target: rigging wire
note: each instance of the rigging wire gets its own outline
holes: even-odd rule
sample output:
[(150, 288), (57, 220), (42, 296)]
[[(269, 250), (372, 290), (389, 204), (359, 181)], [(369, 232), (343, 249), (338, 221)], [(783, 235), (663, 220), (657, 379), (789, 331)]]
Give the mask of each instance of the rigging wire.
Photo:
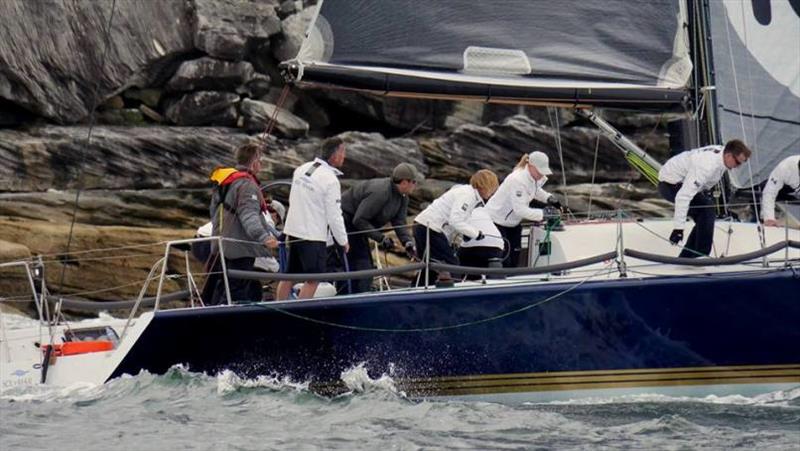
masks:
[[(88, 148), (91, 144), (92, 140), (92, 134), (96, 119), (96, 111), (98, 104), (100, 81), (99, 76), (93, 94), (92, 103), (90, 111), (88, 134), (85, 148), (81, 146), (81, 155), (78, 167), (82, 167), (85, 162)], [(83, 172), (80, 172), (77, 179), (77, 188), (73, 206), (72, 217), (69, 230), (68, 239), (64, 256), (68, 258), (73, 236), (80, 196), (83, 186)], [(116, 7), (116, 0), (112, 0), (111, 10), (105, 30), (104, 48), (100, 62), (100, 68), (105, 68), (105, 63), (110, 45), (110, 34)], [(67, 264), (62, 264), (59, 282), (59, 292), (62, 292), (65, 276), (66, 268)]]
[(594, 153), (593, 166), (592, 171), (592, 175), (589, 192), (588, 205), (587, 217), (591, 217), (592, 203), (592, 199), (593, 191), (595, 184), (596, 169), (598, 157), (599, 145), (602, 133), (598, 133)]
[[(739, 91), (738, 77), (734, 59), (729, 21), (725, 20), (726, 35), (731, 65), (731, 71), (734, 83), (734, 91), (736, 92), (737, 106), (740, 123), (744, 140), (749, 146), (749, 141), (747, 137), (747, 132), (744, 121), (744, 117), (741, 98)], [(765, 247), (765, 235), (760, 219), (758, 209), (754, 207), (758, 204), (755, 194), (754, 183), (751, 160), (749, 157), (747, 163), (752, 198), (755, 214), (759, 239), (759, 243), (762, 249)], [(745, 31), (745, 48), (747, 48), (746, 29), (746, 25), (743, 14), (742, 19), (743, 23), (742, 25)], [(752, 86), (750, 88), (752, 92)]]
[[(564, 164), (562, 145), (560, 135), (560, 127), (558, 117), (558, 111), (553, 107), (547, 107), (548, 114), (548, 118), (550, 121), (551, 128), (553, 128), (555, 132), (555, 137), (556, 145), (560, 162), (560, 166), (562, 179), (562, 189), (564, 193), (564, 207), (569, 208), (568, 198), (566, 191), (567, 186), (566, 181), (566, 172)], [(553, 115), (556, 119), (554, 124)], [(550, 115), (552, 110), (552, 116)]]

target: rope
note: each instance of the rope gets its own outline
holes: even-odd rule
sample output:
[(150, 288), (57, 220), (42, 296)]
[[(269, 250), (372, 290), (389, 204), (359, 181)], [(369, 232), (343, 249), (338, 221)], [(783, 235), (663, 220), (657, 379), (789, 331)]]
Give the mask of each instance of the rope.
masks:
[(394, 333), (409, 333), (432, 332), (456, 329), (482, 324), (494, 321), (526, 311), (540, 306), (560, 298), (570, 292), (578, 288), (593, 278), (608, 270), (612, 263), (608, 263), (605, 267), (586, 277), (579, 282), (560, 292), (548, 297), (541, 301), (507, 312), (478, 320), (471, 321), (443, 326), (421, 328), (395, 329), (357, 326), (321, 320), (289, 311), (279, 307), (274, 306), (269, 303), (259, 304), (253, 304), (260, 308), (270, 309), (294, 318), (318, 324), (351, 330), (371, 332)]
[(592, 201), (593, 189), (595, 185), (596, 168), (597, 164), (599, 147), (600, 139), (603, 133), (598, 133), (595, 146), (593, 162), (592, 176), (590, 185), (588, 204), (587, 217), (591, 216)]
[[(96, 110), (98, 102), (100, 80), (98, 78), (93, 95), (86, 147), (82, 148), (79, 167), (83, 166), (86, 158), (86, 153), (85, 149), (91, 145), (92, 137), (92, 132), (95, 124), (96, 116)], [(69, 255), (77, 214), (77, 210), (81, 191), (83, 186), (82, 171), (78, 177), (78, 186), (73, 204), (73, 209), (65, 255)], [(116, 7), (116, 0), (112, 0), (111, 10), (105, 32), (105, 39), (104, 48), (100, 63), (101, 68), (105, 67), (105, 62), (108, 52), (110, 41), (110, 33), (113, 21), (114, 14)], [(62, 291), (65, 275), (66, 265), (62, 265), (59, 284), (59, 292)]]

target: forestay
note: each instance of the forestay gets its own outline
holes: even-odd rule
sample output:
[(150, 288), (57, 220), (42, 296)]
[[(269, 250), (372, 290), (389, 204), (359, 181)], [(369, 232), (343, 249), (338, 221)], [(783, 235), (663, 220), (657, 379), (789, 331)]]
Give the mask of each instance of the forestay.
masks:
[(337, 0), (322, 2), (296, 60), (288, 64), (289, 72), (306, 82), (314, 82), (393, 95), (447, 98), (458, 97), (500, 102), (523, 102), (568, 105), (636, 106), (643, 105), (663, 108), (679, 105), (684, 101), (692, 70), (685, 28), (686, 16), (684, 4), (681, 0), (606, 0), (602, 2), (579, 0), (503, 0), (466, 2), (461, 0), (394, 0), (390, 2), (371, 0)]
[(710, 0), (709, 15), (717, 98), (716, 110), (718, 115), (719, 132), (722, 142), (735, 138), (743, 139), (755, 152), (749, 168), (746, 164), (732, 172), (732, 182), (738, 187), (751, 186), (750, 173), (752, 169), (752, 184), (757, 184), (765, 180), (778, 162), (790, 155), (800, 153), (800, 0), (751, 1), (735, 0)]

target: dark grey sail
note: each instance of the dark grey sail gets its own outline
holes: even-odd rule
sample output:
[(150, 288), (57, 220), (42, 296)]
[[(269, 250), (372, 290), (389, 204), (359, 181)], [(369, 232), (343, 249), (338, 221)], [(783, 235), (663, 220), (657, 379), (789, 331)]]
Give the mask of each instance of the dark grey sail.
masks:
[(686, 13), (681, 0), (605, 0), (601, 2), (578, 0), (495, 0), (491, 1), (427, 0), (329, 0), (322, 3), (297, 59), (287, 67), (304, 82), (320, 83), (387, 94), (447, 98), (474, 98), (487, 101), (577, 105), (620, 106), (655, 105), (666, 108), (680, 104), (686, 99), (686, 87), (692, 72), (685, 29)]
[(716, 110), (721, 142), (736, 138), (742, 139), (755, 151), (750, 165), (745, 165), (732, 172), (732, 183), (738, 187), (748, 187), (764, 181), (776, 164), (788, 156), (800, 153), (800, 0), (711, 0), (709, 10), (716, 92)]

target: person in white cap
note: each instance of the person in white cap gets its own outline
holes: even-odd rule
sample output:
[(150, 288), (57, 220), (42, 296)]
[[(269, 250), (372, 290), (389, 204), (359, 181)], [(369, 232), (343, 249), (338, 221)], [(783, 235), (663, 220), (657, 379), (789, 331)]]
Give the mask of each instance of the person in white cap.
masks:
[(540, 151), (536, 151), (523, 155), (511, 174), (506, 177), (495, 194), (486, 204), (486, 208), (490, 216), (508, 245), (507, 256), (503, 262), (503, 267), (514, 267), (518, 266), (521, 245), (522, 221), (542, 221), (544, 214), (542, 209), (530, 207), (530, 201), (536, 200), (561, 209), (561, 204), (557, 198), (543, 189), (548, 175), (552, 174), (547, 155)]
[(793, 155), (781, 161), (770, 174), (762, 191), (762, 216), (765, 226), (776, 226), (777, 222), (775, 218), (775, 200), (794, 201), (800, 200), (800, 155)]

